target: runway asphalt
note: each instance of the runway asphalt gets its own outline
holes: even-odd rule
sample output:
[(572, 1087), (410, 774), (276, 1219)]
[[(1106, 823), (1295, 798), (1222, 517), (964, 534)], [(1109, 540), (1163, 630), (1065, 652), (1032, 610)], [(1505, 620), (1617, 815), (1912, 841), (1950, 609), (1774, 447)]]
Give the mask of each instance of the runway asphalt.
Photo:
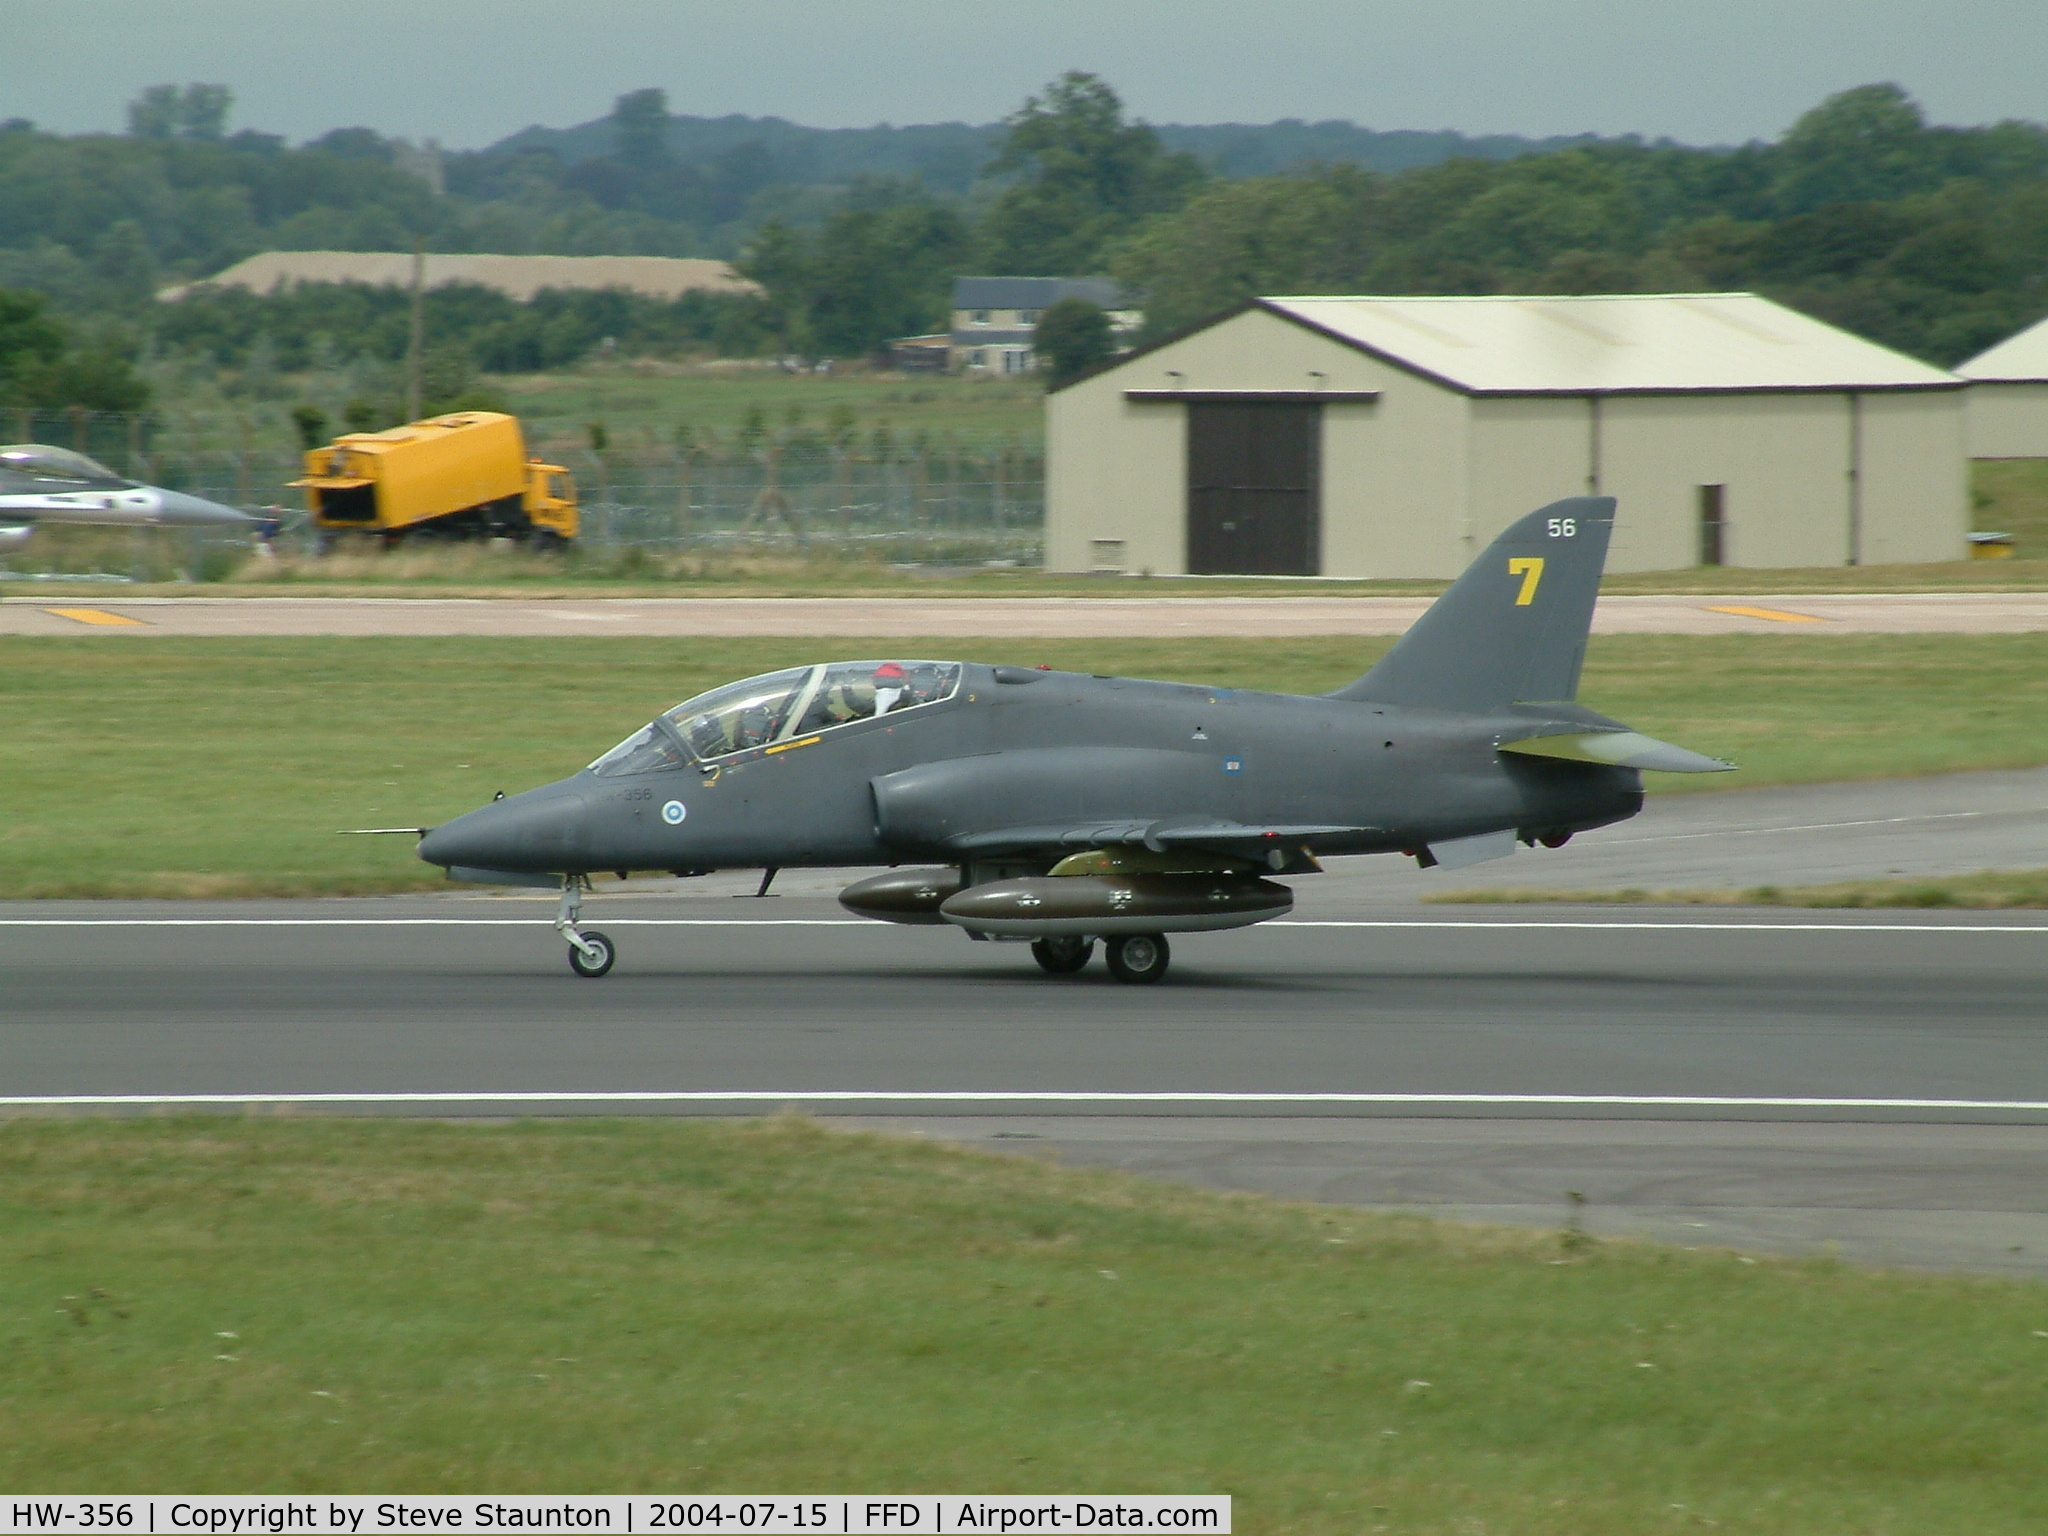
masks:
[[(0, 598), (0, 634), (255, 635), (719, 636), (858, 635), (878, 638), (970, 634), (988, 638), (1399, 635), (1430, 605), (1428, 597), (1339, 597), (749, 598), (636, 598), (490, 599), (275, 597), (124, 598), (111, 594), (88, 599)], [(1600, 599), (1593, 621), (1594, 633), (2024, 633), (2048, 631), (2048, 593), (1947, 592), (1920, 594), (1828, 594), (1804, 596), (1617, 596)]]
[(1096, 964), (1078, 978), (1042, 977), (1022, 946), (972, 943), (956, 932), (861, 924), (814, 897), (754, 903), (623, 897), (591, 903), (591, 921), (619, 941), (619, 968), (600, 982), (574, 978), (541, 907), (439, 898), (314, 903), (9, 905), (0, 916), (0, 1094), (17, 1114), (121, 1095), (131, 1109), (179, 1095), (310, 1096), (318, 1109), (415, 1113), (756, 1112), (783, 1106), (1220, 1185), (1489, 1219), (1556, 1222), (1570, 1188), (1589, 1196), (1593, 1229), (1802, 1251), (1832, 1243), (1848, 1258), (2048, 1274), (2047, 916), (1995, 914), (1394, 907), (1178, 940), (1174, 972), (1157, 988), (1119, 987)]

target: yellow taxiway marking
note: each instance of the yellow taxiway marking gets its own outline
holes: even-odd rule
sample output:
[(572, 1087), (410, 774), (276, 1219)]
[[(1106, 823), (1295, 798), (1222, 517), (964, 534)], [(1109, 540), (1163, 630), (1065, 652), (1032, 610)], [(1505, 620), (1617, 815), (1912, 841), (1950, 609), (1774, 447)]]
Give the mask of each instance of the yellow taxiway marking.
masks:
[(1708, 606), (1705, 611), (1729, 614), (1776, 622), (1799, 623), (1827, 622), (1818, 616), (1750, 606), (1732, 605), (1728, 606)]
[(43, 610), (48, 613), (89, 625), (112, 626), (144, 625), (145, 621), (95, 608), (53, 607)]

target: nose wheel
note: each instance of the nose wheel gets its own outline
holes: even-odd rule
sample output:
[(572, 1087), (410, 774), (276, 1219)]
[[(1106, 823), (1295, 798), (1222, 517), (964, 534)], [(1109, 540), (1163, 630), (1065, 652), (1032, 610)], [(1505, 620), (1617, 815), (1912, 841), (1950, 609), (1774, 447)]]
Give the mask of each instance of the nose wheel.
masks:
[(580, 934), (582, 945), (581, 949), (572, 941), (568, 951), (569, 965), (578, 976), (592, 979), (604, 976), (613, 966), (616, 956), (613, 942), (608, 936), (597, 930), (587, 930)]
[(611, 970), (616, 958), (615, 944), (608, 936), (597, 930), (581, 930), (578, 925), (582, 894), (587, 885), (587, 878), (581, 875), (572, 874), (563, 876), (562, 895), (554, 925), (568, 942), (570, 966), (577, 976), (593, 979), (604, 976)]
[(1170, 948), (1164, 934), (1126, 934), (1110, 937), (1105, 943), (1105, 959), (1110, 971), (1117, 981), (1127, 984), (1153, 984), (1164, 976), (1169, 966)]

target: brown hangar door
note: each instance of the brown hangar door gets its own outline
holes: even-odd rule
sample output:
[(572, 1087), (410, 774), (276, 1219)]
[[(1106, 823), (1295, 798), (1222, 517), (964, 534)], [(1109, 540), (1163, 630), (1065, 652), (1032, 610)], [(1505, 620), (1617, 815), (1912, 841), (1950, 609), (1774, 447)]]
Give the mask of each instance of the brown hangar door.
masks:
[(1291, 402), (1191, 401), (1187, 404), (1187, 570), (1193, 574), (1320, 575), (1319, 456), (1321, 405)]

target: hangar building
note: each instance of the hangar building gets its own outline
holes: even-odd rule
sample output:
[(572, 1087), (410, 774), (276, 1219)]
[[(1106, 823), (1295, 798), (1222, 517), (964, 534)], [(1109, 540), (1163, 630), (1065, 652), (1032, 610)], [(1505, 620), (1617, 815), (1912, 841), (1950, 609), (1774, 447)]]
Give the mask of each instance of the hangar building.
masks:
[(1957, 366), (1955, 372), (1969, 382), (1966, 406), (1969, 457), (1991, 459), (2048, 457), (2048, 318)]
[(1047, 405), (1047, 567), (1058, 570), (1449, 578), (1514, 518), (1558, 497), (1594, 492), (1620, 498), (1610, 570), (1660, 570), (1704, 564), (1789, 567), (1963, 559), (1968, 526), (1962, 380), (1748, 293), (1694, 295), (1268, 298), (1113, 362), (1051, 393)]

